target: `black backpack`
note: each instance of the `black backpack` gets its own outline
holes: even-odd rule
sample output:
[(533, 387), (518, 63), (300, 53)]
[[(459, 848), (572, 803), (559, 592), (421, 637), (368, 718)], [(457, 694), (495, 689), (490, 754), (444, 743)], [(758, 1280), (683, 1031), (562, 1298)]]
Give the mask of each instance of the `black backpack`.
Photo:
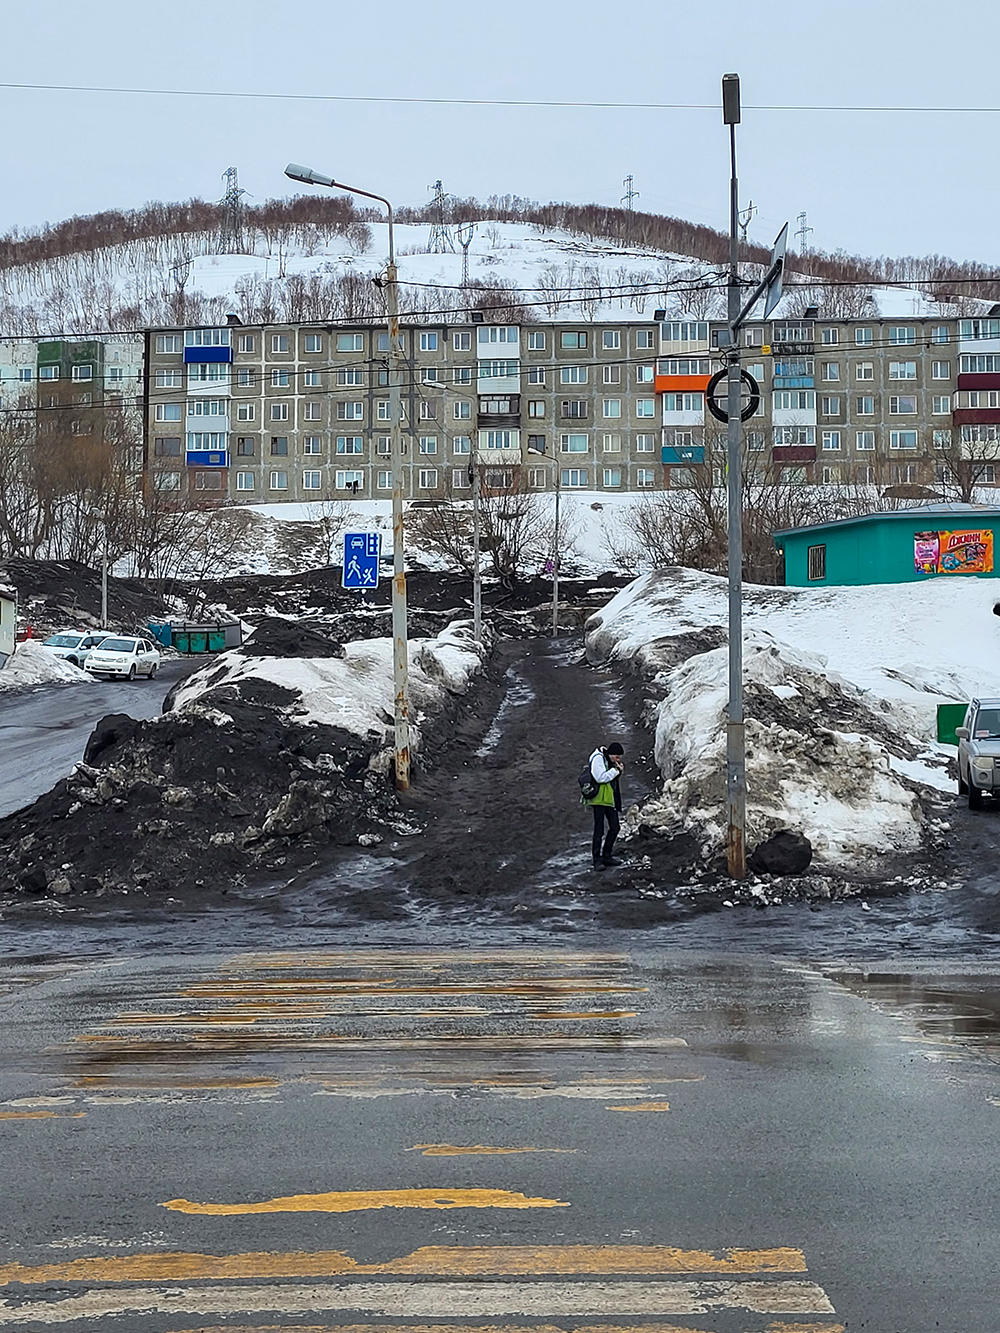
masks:
[(600, 784), (593, 778), (589, 759), (586, 765), (579, 775), (578, 780), (581, 796), (584, 801), (594, 800), (600, 789)]

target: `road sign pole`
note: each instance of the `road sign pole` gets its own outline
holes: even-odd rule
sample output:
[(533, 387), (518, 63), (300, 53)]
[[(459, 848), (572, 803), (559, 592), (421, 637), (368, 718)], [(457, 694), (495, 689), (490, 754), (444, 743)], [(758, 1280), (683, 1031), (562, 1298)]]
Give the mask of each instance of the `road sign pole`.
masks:
[(390, 253), (385, 282), (389, 337), (388, 360), (389, 404), (393, 485), (392, 499), (393, 555), (392, 617), (394, 684), (394, 739), (395, 783), (397, 790), (407, 790), (410, 785), (410, 751), (408, 709), (408, 667), (407, 610), (404, 551), (404, 451), (400, 417), (400, 365), (397, 271), (393, 253)]
[(740, 352), (740, 293), (738, 263), (739, 215), (736, 161), (736, 126), (740, 121), (740, 90), (738, 74), (726, 74), (722, 80), (724, 123), (729, 126), (731, 159), (730, 205), (730, 255), (727, 311), (729, 320), (727, 462), (729, 631), (729, 697), (727, 723), (726, 846), (728, 875), (739, 880), (746, 875), (746, 850), (745, 843), (746, 799), (745, 734), (743, 686), (742, 599), (742, 444)]

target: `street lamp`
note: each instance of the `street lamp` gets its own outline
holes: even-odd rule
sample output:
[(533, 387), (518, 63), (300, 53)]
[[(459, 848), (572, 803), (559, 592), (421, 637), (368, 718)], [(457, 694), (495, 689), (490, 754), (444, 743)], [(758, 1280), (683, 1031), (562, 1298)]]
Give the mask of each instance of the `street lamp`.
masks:
[(383, 285), (386, 299), (388, 332), (388, 376), (393, 484), (392, 502), (393, 548), (392, 629), (393, 633), (395, 784), (400, 791), (410, 787), (410, 755), (408, 709), (408, 657), (403, 504), (403, 476), (404, 456), (400, 422), (399, 327), (397, 274), (394, 255), (393, 210), (388, 200), (375, 194), (337, 182), (334, 178), (291, 162), (285, 169), (285, 175), (293, 180), (307, 184), (324, 186), (375, 200), (385, 205), (388, 217), (388, 261)]

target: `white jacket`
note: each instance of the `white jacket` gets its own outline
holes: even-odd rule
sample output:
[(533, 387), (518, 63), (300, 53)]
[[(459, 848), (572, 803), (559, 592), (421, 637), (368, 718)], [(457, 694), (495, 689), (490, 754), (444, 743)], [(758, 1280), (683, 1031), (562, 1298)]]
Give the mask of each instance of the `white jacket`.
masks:
[(619, 768), (606, 763), (602, 749), (598, 747), (590, 756), (590, 771), (594, 781), (602, 784), (612, 782), (620, 776)]

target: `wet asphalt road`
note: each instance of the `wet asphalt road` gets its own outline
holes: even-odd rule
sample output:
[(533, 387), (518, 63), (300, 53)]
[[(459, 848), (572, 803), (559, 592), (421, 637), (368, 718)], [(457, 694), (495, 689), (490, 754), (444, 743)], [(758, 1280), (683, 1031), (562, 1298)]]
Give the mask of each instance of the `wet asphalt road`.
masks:
[(50, 790), (81, 759), (86, 742), (97, 721), (110, 712), (124, 712), (140, 720), (158, 715), (165, 695), (173, 683), (195, 668), (196, 659), (166, 659), (153, 681), (98, 681), (58, 687), (39, 687), (14, 695), (0, 693), (0, 818), (22, 808)]
[(0, 1225), (0, 1331), (133, 1329), (138, 1333), (244, 1329), (412, 1327), (571, 1329), (589, 1327), (732, 1333), (829, 1333), (846, 1328), (891, 1333), (995, 1333), (1000, 1143), (1000, 1007), (995, 970), (928, 965), (906, 973), (744, 954), (608, 948), (381, 948), (358, 941), (347, 946), (9, 963), (0, 974), (0, 1125), (6, 1209)]

